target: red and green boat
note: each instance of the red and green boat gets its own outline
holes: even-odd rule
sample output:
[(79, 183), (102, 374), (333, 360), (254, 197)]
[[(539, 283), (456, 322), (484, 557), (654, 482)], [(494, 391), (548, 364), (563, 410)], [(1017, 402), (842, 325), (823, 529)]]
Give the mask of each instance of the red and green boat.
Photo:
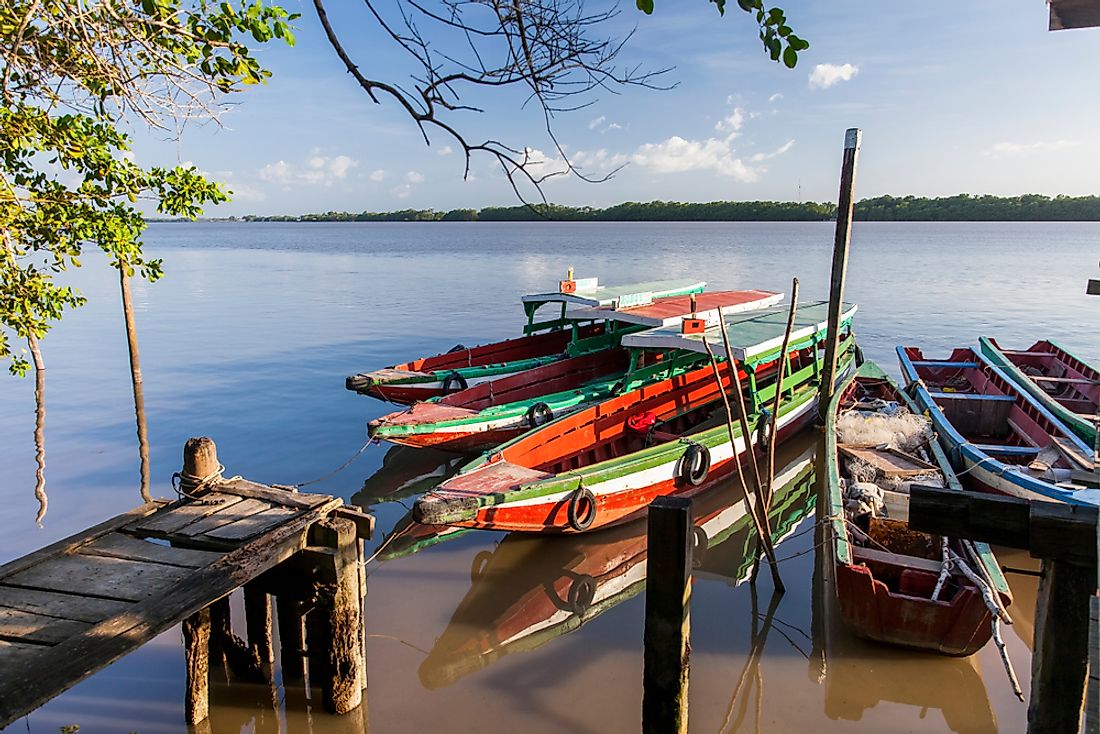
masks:
[[(970, 655), (985, 645), (992, 635), (993, 614), (983, 596), (998, 597), (1002, 606), (1012, 603), (1008, 585), (988, 545), (934, 536), (909, 529), (907, 481), (961, 490), (961, 486), (935, 436), (931, 421), (923, 416), (921, 408), (878, 366), (868, 361), (838, 387), (826, 416), (825, 474), (825, 507), (828, 518), (826, 550), (841, 616), (855, 635), (880, 642), (954, 656)], [(900, 448), (901, 438), (878, 444), (879, 435), (901, 436), (918, 447)], [(838, 424), (859, 440), (845, 443), (838, 439)], [(960, 569), (964, 563), (981, 585)]]
[[(731, 473), (767, 428), (779, 370), (784, 369), (783, 395), (776, 421), (778, 441), (811, 422), (817, 402), (828, 302), (801, 303), (790, 337), (788, 355), (780, 355), (789, 309), (776, 307), (724, 316), (731, 346), (727, 355), (716, 327), (691, 335), (671, 326), (625, 337), (623, 346), (714, 353), (720, 358), (721, 386), (708, 364), (561, 417), (532, 430), (473, 461), (414, 505), (414, 516), (420, 523), (530, 532), (580, 532), (616, 523), (647, 506), (657, 496), (677, 493)], [(752, 435), (744, 437), (739, 424), (734, 426), (732, 443), (720, 397), (730, 384), (730, 361), (747, 384), (747, 412)], [(842, 368), (852, 362), (851, 322), (857, 307), (847, 303), (842, 310), (841, 329), (849, 335), (844, 341)]]
[[(346, 377), (346, 389), (386, 401), (407, 404), (451, 393), (575, 356), (618, 346), (621, 335), (647, 327), (617, 321), (612, 306), (645, 305), (666, 298), (701, 293), (706, 282), (689, 279), (656, 281), (615, 287), (600, 286), (596, 278), (562, 281), (557, 292), (529, 295), (521, 297), (528, 322), (521, 337), (470, 348), (460, 344), (445, 353)], [(597, 309), (583, 318), (568, 318), (567, 311), (570, 307)], [(545, 306), (561, 308), (551, 319), (537, 322), (539, 310)]]
[[(371, 421), (367, 428), (370, 437), (408, 446), (433, 447), (456, 451), (490, 448), (567, 413), (573, 412), (689, 370), (706, 357), (691, 351), (627, 349), (618, 348), (569, 358), (416, 404), (406, 410), (394, 412)], [(610, 320), (651, 328), (674, 326), (689, 316), (715, 325), (719, 308), (727, 315), (769, 306), (780, 300), (781, 294), (757, 290), (740, 290), (663, 298), (651, 303), (633, 307), (593, 306), (567, 312), (569, 318)]]
[(1045, 408), (1090, 446), (1094, 446), (1097, 438), (1097, 422), (1100, 418), (1100, 371), (1051, 340), (1040, 340), (1025, 350), (1010, 350), (1002, 348), (995, 339), (981, 336), (979, 351), (1015, 383), (1033, 397)]

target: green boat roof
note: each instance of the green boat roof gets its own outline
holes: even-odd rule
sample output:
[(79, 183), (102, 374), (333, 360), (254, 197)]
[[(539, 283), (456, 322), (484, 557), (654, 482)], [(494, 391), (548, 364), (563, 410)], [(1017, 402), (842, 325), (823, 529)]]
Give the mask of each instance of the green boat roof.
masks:
[[(717, 357), (728, 357), (743, 361), (774, 351), (781, 347), (789, 314), (789, 306), (777, 306), (750, 311), (724, 315), (732, 354), (727, 356), (720, 328), (716, 325), (701, 333), (682, 334), (679, 325), (659, 328), (624, 336), (622, 346), (647, 349), (677, 349), (706, 353), (704, 338)], [(791, 344), (822, 334), (827, 329), (828, 301), (807, 301), (799, 303), (791, 334)], [(842, 307), (842, 321), (849, 321), (857, 310), (856, 304), (844, 303)]]
[(555, 302), (586, 306), (639, 305), (651, 302), (655, 298), (683, 295), (702, 292), (707, 282), (693, 279), (678, 279), (662, 280), (612, 286), (599, 285), (597, 278), (576, 279), (577, 289), (574, 293), (553, 292), (523, 295), (521, 300), (525, 304), (539, 304)]

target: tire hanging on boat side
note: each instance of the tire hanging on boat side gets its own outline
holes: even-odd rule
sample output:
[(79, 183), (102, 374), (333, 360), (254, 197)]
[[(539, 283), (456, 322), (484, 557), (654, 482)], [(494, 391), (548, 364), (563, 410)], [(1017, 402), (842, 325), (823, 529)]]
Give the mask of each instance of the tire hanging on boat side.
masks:
[(705, 481), (710, 468), (711, 460), (709, 449), (702, 444), (691, 443), (681, 458), (677, 470), (678, 477), (692, 486), (699, 486)]
[(467, 380), (460, 374), (456, 371), (451, 371), (444, 379), (442, 385), (442, 394), (449, 395), (458, 391), (467, 389), (468, 385)]
[(553, 410), (544, 402), (538, 402), (529, 407), (526, 413), (526, 419), (530, 428), (536, 428), (554, 419)]
[[(567, 516), (570, 527), (577, 532), (582, 532), (590, 528), (596, 519), (597, 509), (595, 497), (592, 492), (581, 484), (570, 496), (567, 507)], [(584, 511), (587, 506), (587, 512)]]

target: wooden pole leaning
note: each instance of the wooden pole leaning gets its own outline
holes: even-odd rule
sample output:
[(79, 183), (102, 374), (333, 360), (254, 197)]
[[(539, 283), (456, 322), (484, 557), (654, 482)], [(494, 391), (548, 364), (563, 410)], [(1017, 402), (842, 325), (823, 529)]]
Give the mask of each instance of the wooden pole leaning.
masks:
[[(766, 549), (771, 548), (770, 537), (770, 529), (764, 504), (761, 497), (760, 484), (757, 483), (751, 496), (742, 468), (738, 465), (737, 473), (746, 502), (749, 506), (750, 514), (760, 545)], [(709, 344), (704, 337), (702, 341), (710, 360), (727, 418), (727, 427), (730, 444), (736, 457), (736, 445), (734, 419), (728, 397), (723, 386), (717, 360)], [(776, 590), (783, 590), (783, 585), (778, 573), (773, 548), (768, 556)], [(742, 431), (746, 446), (746, 451), (752, 454), (754, 450), (746, 427), (747, 421), (742, 423)], [(736, 363), (727, 356), (727, 361), (731, 374), (731, 381), (739, 383), (739, 379)]]
[(769, 510), (774, 492), (775, 462), (775, 446), (777, 442), (778, 418), (781, 402), (784, 377), (787, 363), (787, 354), (794, 323), (797, 313), (797, 305), (799, 286), (797, 277), (792, 280), (791, 300), (788, 319), (779, 357), (779, 369), (776, 381), (776, 392), (769, 421), (768, 440), (767, 483), (763, 497), (763, 501), (765, 513)]
[(862, 134), (859, 128), (851, 128), (846, 131), (844, 147), (831, 274), (828, 319), (828, 327), (819, 401), (820, 420), (824, 422), (829, 403), (835, 390), (840, 334), (840, 326), (853, 216), (856, 173)]
[(688, 702), (691, 576), (693, 533), (692, 502), (687, 498), (663, 496), (657, 498), (649, 505), (648, 520), (647, 586), (645, 611), (642, 734), (686, 734), (688, 721)]

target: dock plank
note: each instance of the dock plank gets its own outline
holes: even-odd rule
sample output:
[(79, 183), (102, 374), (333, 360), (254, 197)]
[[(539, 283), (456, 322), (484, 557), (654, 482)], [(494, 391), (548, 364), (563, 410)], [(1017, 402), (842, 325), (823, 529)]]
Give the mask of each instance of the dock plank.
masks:
[(218, 484), (218, 490), (239, 495), (243, 497), (264, 500), (275, 504), (304, 509), (310, 509), (325, 503), (328, 495), (305, 494), (287, 490), (277, 489), (242, 479), (236, 479)]
[(120, 613), (133, 604), (127, 601), (95, 598), (56, 592), (5, 586), (0, 583), (0, 605), (11, 608), (62, 619), (86, 622), (95, 624)]
[(220, 527), (234, 523), (251, 516), (272, 508), (273, 504), (261, 500), (248, 498), (224, 508), (176, 531), (173, 535), (192, 537), (204, 535)]
[(166, 507), (154, 516), (130, 525), (127, 529), (131, 531), (158, 534), (173, 533), (188, 525), (230, 505), (241, 502), (242, 498), (233, 494), (210, 493), (202, 497), (200, 501), (185, 500), (183, 504), (175, 503)]
[(55, 696), (203, 608), (286, 560), (306, 546), (308, 527), (344, 503), (340, 498), (329, 498), (326, 502), (299, 514), (206, 567), (186, 574), (186, 578), (161, 594), (132, 605), (129, 609), (96, 625), (84, 633), (42, 651), (35, 659), (34, 675), (0, 676), (0, 728)]
[(44, 644), (55, 644), (83, 632), (91, 627), (92, 623), (61, 619), (10, 608), (0, 607), (0, 639), (17, 642), (22, 641)]
[(216, 528), (205, 533), (205, 536), (226, 540), (244, 540), (284, 522), (303, 510), (297, 508), (273, 507), (242, 519), (236, 522)]
[(140, 601), (168, 588), (191, 574), (193, 570), (168, 565), (126, 560), (101, 556), (65, 555), (44, 561), (30, 568), (3, 579), (6, 584), (44, 590), (61, 591), (128, 601)]
[(135, 560), (189, 568), (198, 568), (208, 565), (221, 557), (222, 553), (173, 547), (159, 544), (115, 532), (101, 537), (93, 542), (81, 547), (79, 551), (79, 555), (95, 555), (111, 557), (127, 560)]
[(0, 669), (23, 665), (30, 659), (41, 653), (44, 649), (41, 645), (9, 642), (0, 640)]

